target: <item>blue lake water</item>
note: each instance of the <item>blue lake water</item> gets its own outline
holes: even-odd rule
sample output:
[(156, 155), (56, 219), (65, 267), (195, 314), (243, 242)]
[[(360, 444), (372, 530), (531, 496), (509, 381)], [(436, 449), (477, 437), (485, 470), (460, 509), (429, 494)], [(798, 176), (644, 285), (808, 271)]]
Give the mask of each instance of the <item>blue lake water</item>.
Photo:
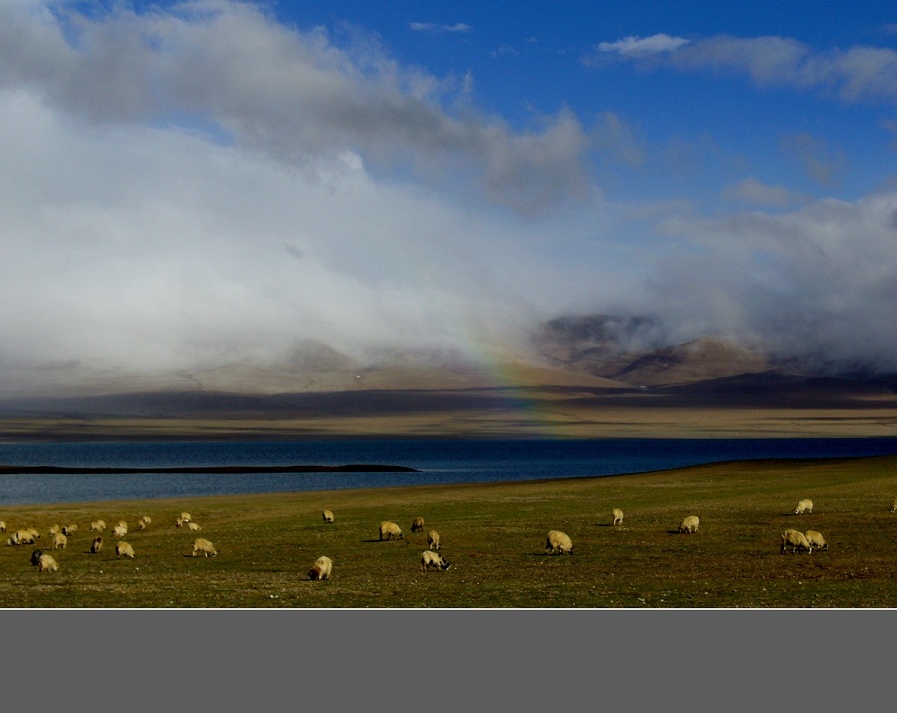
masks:
[(586, 440), (320, 440), (228, 442), (219, 441), (39, 443), (0, 444), (0, 465), (41, 465), (75, 467), (157, 467), (246, 465), (250, 466), (384, 464), (413, 467), (421, 473), (329, 473), (177, 474), (166, 473), (63, 475), (0, 475), (0, 505), (86, 502), (110, 500), (188, 497), (211, 495), (385, 487), (411, 485), (511, 481), (566, 477), (599, 476), (653, 471), (712, 462), (774, 458), (850, 457), (897, 454), (897, 438), (842, 439), (797, 438), (791, 439), (608, 439)]

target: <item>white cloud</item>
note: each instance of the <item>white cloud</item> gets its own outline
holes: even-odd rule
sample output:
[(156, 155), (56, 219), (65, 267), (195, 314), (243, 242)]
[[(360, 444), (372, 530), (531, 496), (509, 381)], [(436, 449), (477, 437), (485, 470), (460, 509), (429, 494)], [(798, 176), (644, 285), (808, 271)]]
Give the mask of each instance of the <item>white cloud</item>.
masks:
[(409, 22), (409, 29), (420, 32), (437, 32), (460, 33), (468, 33), (472, 32), (472, 27), (468, 24), (459, 22), (452, 25), (432, 23), (430, 22)]
[(648, 37), (628, 36), (614, 42), (602, 42), (597, 46), (598, 52), (611, 53), (617, 53), (628, 58), (639, 58), (661, 53), (667, 53), (677, 49), (688, 43), (687, 39), (668, 35), (664, 33), (660, 33)]
[(791, 190), (781, 185), (768, 185), (753, 177), (748, 177), (736, 183), (727, 186), (721, 191), (721, 196), (724, 200), (756, 206), (766, 206), (776, 208), (786, 208), (808, 202), (808, 197), (796, 191)]

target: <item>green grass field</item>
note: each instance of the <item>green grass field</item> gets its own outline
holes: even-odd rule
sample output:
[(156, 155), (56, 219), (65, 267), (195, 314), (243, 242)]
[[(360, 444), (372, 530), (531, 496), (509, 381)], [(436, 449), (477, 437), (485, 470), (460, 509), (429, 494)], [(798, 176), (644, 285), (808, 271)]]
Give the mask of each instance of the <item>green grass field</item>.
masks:
[[(411, 487), (42, 506), (10, 506), (0, 513), (8, 531), (35, 526), (43, 536), (35, 545), (57, 558), (59, 572), (40, 572), (28, 563), (34, 545), (0, 547), (0, 606), (7, 608), (269, 608), (417, 608), (694, 608), (897, 607), (897, 515), (888, 512), (897, 492), (897, 457), (844, 460), (728, 463), (650, 474), (514, 483)], [(831, 547), (812, 554), (780, 554), (780, 534), (789, 527), (822, 531)], [(431, 527), (441, 532), (441, 554), (453, 564), (448, 571), (420, 572), (420, 556)], [(544, 542), (549, 529), (564, 530), (574, 541), (573, 555), (546, 555)], [(111, 527), (123, 518), (137, 559), (117, 559)], [(305, 579), (312, 562), (322, 554), (334, 560), (332, 579), (320, 583)], [(51, 550), (50, 525), (79, 525), (65, 550)], [(100, 517), (107, 522), (102, 552), (90, 555), (89, 523)], [(404, 540), (379, 542), (378, 527), (381, 520), (394, 520), (404, 529)], [(215, 558), (191, 557), (192, 543), (199, 535), (212, 541), (220, 554)], [(198, 533), (174, 527), (181, 510), (189, 511), (202, 529)], [(678, 534), (678, 524), (689, 513), (701, 517), (697, 534)], [(796, 516), (793, 510), (802, 497), (814, 500), (813, 514)], [(415, 515), (426, 519), (424, 533), (409, 532)], [(145, 531), (136, 530), (137, 519), (147, 514), (154, 520)], [(624, 511), (623, 526), (611, 525), (614, 506)], [(325, 507), (335, 512), (335, 522), (327, 525), (320, 514)]]

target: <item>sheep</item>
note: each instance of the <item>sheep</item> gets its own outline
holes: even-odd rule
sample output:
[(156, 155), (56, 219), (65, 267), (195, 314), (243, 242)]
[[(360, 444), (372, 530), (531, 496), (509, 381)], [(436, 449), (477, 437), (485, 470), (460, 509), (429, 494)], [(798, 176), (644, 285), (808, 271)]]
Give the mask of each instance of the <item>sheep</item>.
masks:
[(189, 522), (192, 518), (189, 512), (182, 512), (180, 515), (180, 519), (184, 522)]
[(813, 504), (812, 500), (808, 499), (801, 499), (797, 505), (794, 511), (795, 515), (804, 513), (811, 514), (813, 508)]
[(380, 523), (379, 532), (379, 537), (380, 541), (394, 539), (403, 539), (404, 537), (402, 530), (396, 523), (389, 521), (384, 521)]
[(808, 541), (804, 534), (794, 529), (790, 528), (784, 531), (781, 536), (781, 553), (784, 554), (787, 550), (788, 546), (791, 546), (792, 554), (802, 549), (810, 553), (812, 552), (812, 546)]
[(34, 539), (40, 539), (41, 535), (37, 529), (32, 527), (33, 528), (28, 528), (28, 532), (31, 534)]
[(145, 518), (140, 518), (137, 523), (138, 527), (139, 530), (143, 530), (146, 529), (146, 522)]
[(33, 567), (37, 565), (41, 556), (43, 555), (43, 551), (40, 549), (33, 549), (30, 559), (30, 563)]
[(48, 554), (41, 554), (38, 560), (38, 569), (40, 572), (51, 571), (58, 571), (58, 564), (52, 556)]
[(618, 508), (614, 508), (612, 512), (613, 518), (613, 525), (622, 524), (623, 518), (623, 512)]
[(306, 575), (309, 580), (318, 581), (326, 580), (330, 578), (332, 570), (332, 560), (326, 556), (321, 556), (316, 560)]
[(411, 529), (412, 532), (422, 532), (424, 528), (424, 518), (420, 517), (416, 517), (412, 520)]
[(5, 521), (0, 520), (0, 532), (4, 532), (5, 534), (7, 527)]
[(122, 540), (116, 543), (116, 557), (120, 558), (123, 556), (130, 557), (131, 559), (135, 559), (135, 553), (132, 545)]
[(813, 530), (807, 530), (804, 534), (810, 546), (819, 550), (828, 550), (828, 544), (820, 532)]
[(7, 544), (17, 545), (30, 544), (34, 544), (34, 537), (32, 532), (26, 528), (15, 532), (7, 542)]
[(114, 527), (112, 531), (113, 536), (120, 538), (124, 537), (128, 532), (127, 525), (124, 526), (120, 524)]
[(102, 536), (97, 536), (93, 541), (90, 547), (90, 552), (94, 554), (99, 553), (103, 545), (103, 540)]
[(76, 524), (69, 524), (61, 528), (61, 533), (67, 536), (71, 536), (75, 532), (76, 532), (78, 528)]
[(324, 509), (322, 515), (324, 523), (330, 523), (334, 522), (334, 515), (332, 511), (328, 509)]
[(60, 532), (56, 532), (53, 537), (53, 549), (65, 549), (67, 544), (67, 536)]
[(548, 532), (546, 543), (546, 554), (573, 554), (573, 545), (569, 536), (561, 531), (553, 530)]
[[(897, 512), (897, 499), (895, 499), (890, 509), (891, 514), (892, 513)], [(0, 521), (0, 525), (3, 525), (2, 531), (5, 531), (5, 524)]]
[(96, 531), (101, 532), (105, 530), (106, 524), (104, 520), (99, 519), (90, 523), (90, 531)]
[(181, 528), (182, 528), (185, 522), (182, 518), (178, 517), (175, 522), (175, 527), (180, 529)]
[(438, 551), (440, 547), (440, 537), (439, 532), (434, 529), (428, 533), (428, 545), (429, 549), (434, 551)]
[(60, 526), (57, 524), (53, 524), (49, 529), (49, 533), (50, 535), (54, 535), (59, 532), (60, 532)]
[(122, 519), (118, 523), (119, 526), (127, 528), (128, 526), (128, 522)]
[(678, 529), (678, 533), (687, 533), (689, 534), (697, 532), (699, 525), (699, 517), (692, 515), (684, 518), (681, 523)]
[(145, 515), (143, 518), (144, 522), (148, 525), (152, 523), (152, 518), (149, 516)]
[(188, 521), (187, 526), (190, 531), (199, 531), (201, 528), (197, 523), (192, 521)]
[(212, 556), (213, 557), (217, 555), (217, 551), (209, 540), (202, 538), (197, 538), (194, 543), (193, 551), (191, 556), (195, 557), (202, 553), (206, 557)]
[(443, 558), (438, 553), (428, 550), (421, 553), (421, 571), (427, 571), (431, 569), (446, 571), (451, 567), (451, 563)]

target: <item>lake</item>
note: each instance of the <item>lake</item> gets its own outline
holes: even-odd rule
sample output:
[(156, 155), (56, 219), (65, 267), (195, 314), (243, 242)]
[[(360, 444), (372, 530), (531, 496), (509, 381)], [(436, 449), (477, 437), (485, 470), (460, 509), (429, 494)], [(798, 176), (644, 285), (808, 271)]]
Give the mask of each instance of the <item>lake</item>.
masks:
[(584, 440), (493, 440), (383, 439), (266, 441), (209, 441), (12, 443), (0, 444), (0, 465), (105, 468), (124, 467), (145, 469), (196, 466), (252, 466), (384, 464), (415, 468), (421, 472), (257, 473), (184, 473), (0, 475), (0, 505), (40, 504), (185, 497), (212, 495), (388, 487), (421, 484), (442, 484), (509, 481), (647, 472), (713, 462), (775, 458), (852, 457), (897, 454), (897, 438), (679, 439), (614, 439)]

